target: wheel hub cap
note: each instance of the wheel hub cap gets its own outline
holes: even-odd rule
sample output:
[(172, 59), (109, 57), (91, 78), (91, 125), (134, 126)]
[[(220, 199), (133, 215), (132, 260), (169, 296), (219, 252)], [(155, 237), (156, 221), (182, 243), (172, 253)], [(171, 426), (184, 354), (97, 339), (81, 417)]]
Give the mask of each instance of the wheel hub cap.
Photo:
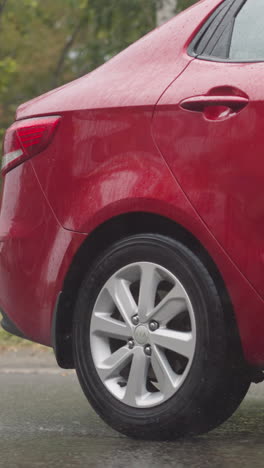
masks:
[(147, 328), (143, 325), (141, 325), (137, 327), (134, 334), (135, 339), (138, 344), (143, 345), (147, 344), (149, 341), (149, 332)]

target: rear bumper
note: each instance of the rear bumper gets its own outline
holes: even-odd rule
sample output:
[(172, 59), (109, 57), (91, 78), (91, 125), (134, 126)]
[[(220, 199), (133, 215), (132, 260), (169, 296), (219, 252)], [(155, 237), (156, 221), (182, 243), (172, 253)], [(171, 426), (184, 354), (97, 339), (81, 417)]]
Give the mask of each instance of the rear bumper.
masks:
[(5, 177), (0, 218), (0, 309), (4, 311), (3, 327), (9, 332), (51, 347), (51, 328), (53, 311), (58, 293), (62, 287), (65, 275), (76, 251), (83, 240), (83, 236), (63, 229), (56, 219), (42, 191), (30, 162), (30, 160), (9, 172)]

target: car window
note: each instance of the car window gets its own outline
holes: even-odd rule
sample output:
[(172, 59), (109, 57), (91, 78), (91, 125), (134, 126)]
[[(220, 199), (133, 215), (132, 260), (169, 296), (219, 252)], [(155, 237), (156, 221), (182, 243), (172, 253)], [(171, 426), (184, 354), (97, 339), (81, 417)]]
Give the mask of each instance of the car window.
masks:
[(249, 0), (244, 5), (236, 17), (230, 47), (229, 59), (237, 61), (241, 60), (245, 61), (246, 60), (264, 60), (264, 0)]
[(203, 27), (189, 46), (189, 54), (204, 60), (239, 62), (245, 62), (264, 61), (264, 0), (224, 0)]
[(217, 41), (217, 30), (219, 26), (225, 17), (230, 7), (234, 2), (234, 0), (224, 0), (213, 13), (209, 19), (205, 23), (197, 35), (192, 42), (189, 47), (189, 51), (190, 55), (197, 56), (202, 55), (207, 48), (209, 43), (213, 42), (215, 44)]

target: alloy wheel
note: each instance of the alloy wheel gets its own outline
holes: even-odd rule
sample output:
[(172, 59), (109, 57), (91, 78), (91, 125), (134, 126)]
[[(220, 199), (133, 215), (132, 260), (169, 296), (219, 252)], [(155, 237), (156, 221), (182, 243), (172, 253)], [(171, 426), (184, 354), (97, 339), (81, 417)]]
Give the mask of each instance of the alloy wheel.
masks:
[(194, 312), (189, 296), (180, 281), (169, 271), (158, 264), (147, 262), (139, 262), (127, 265), (112, 275), (100, 291), (92, 313), (90, 331), (90, 340), (92, 356), (95, 367), (100, 379), (113, 396), (128, 406), (142, 408), (152, 407), (160, 404), (172, 397), (179, 389), (185, 380), (189, 372), (195, 352), (196, 338), (196, 328)]

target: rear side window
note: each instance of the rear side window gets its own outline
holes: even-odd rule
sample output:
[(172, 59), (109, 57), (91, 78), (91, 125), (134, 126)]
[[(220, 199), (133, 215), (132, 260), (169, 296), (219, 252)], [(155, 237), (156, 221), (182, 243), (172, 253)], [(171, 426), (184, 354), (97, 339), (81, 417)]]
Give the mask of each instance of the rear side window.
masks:
[(228, 12), (230, 7), (236, 0), (224, 0), (213, 13), (203, 26), (199, 32), (190, 45), (189, 50), (190, 55), (197, 56), (203, 54), (208, 47), (211, 43), (215, 44), (221, 33), (220, 27)]
[(255, 60), (257, 61), (264, 60), (264, 0), (248, 0), (236, 17), (231, 41), (230, 48), (229, 58), (234, 61), (247, 60), (251, 61)]
[(224, 0), (194, 40), (190, 46), (189, 51), (192, 55), (207, 60), (218, 61), (241, 62), (249, 62), (264, 61), (264, 0)]

